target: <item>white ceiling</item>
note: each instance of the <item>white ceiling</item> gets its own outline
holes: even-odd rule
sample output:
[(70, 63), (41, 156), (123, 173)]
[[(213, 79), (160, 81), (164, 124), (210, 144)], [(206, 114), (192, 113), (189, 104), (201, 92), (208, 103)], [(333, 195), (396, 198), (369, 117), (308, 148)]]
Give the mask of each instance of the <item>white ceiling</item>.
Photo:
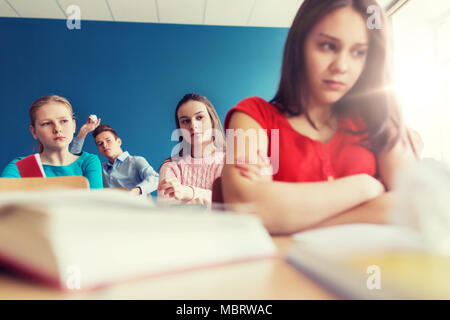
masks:
[[(243, 26), (289, 27), (297, 11), (303, 0), (0, 0), (0, 17), (15, 17), (38, 18), (66, 19), (67, 15), (65, 11), (69, 5), (77, 5), (81, 8), (81, 20), (92, 20), (165, 23)], [(383, 7), (393, 0), (378, 0)], [(423, 0), (409, 0), (413, 1), (425, 1)]]

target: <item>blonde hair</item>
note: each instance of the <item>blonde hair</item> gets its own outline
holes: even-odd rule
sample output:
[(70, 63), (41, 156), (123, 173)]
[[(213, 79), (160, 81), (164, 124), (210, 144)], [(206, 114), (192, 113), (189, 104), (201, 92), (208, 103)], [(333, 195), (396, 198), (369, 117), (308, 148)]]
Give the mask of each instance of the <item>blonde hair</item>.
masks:
[[(30, 121), (30, 125), (35, 129), (36, 114), (39, 109), (43, 106), (50, 103), (59, 103), (65, 105), (68, 109), (72, 117), (74, 120), (74, 116), (73, 109), (70, 103), (66, 98), (55, 95), (48, 95), (50, 96), (45, 96), (41, 97), (32, 103), (29, 110)], [(38, 152), (41, 153), (44, 149), (44, 148), (42, 144), (38, 139), (37, 145), (38, 143)]]

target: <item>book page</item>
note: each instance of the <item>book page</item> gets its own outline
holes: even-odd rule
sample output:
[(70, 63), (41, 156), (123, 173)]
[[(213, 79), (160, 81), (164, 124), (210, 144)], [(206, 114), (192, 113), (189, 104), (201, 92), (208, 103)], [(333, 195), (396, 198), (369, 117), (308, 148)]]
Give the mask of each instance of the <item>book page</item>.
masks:
[(430, 253), (423, 236), (409, 227), (390, 225), (362, 224), (348, 224), (335, 226), (298, 233), (293, 236), (296, 241), (296, 245), (292, 247), (288, 254), (287, 261), (302, 272), (307, 274), (342, 298), (347, 299), (406, 299), (440, 297), (450, 298), (450, 290), (437, 290), (441, 285), (450, 283), (450, 279), (442, 270), (448, 270), (450, 263), (448, 258), (434, 256)]
[[(8, 236), (14, 235), (18, 239), (28, 239), (36, 250), (36, 254), (25, 262), (38, 270), (47, 263), (39, 258), (53, 254), (57, 261), (58, 273), (54, 276), (63, 287), (68, 277), (68, 270), (79, 270), (81, 275), (81, 286), (86, 289), (140, 277), (160, 275), (175, 272), (253, 259), (272, 258), (277, 257), (277, 249), (270, 236), (257, 216), (246, 214), (235, 214), (201, 209), (196, 206), (157, 207), (148, 198), (137, 197), (122, 191), (114, 190), (91, 191), (87, 190), (77, 191), (10, 193), (6, 196), (0, 194), (0, 208), (7, 206), (28, 206), (32, 208), (39, 208), (39, 224), (32, 221), (33, 212), (28, 211), (25, 216), (18, 210), (15, 222), (13, 214), (10, 226), (15, 226), (13, 231), (10, 227)], [(8, 251), (10, 255), (17, 251), (23, 251), (28, 245), (15, 241), (17, 248)], [(50, 252), (37, 252), (44, 247), (39, 244), (43, 241), (50, 244)], [(18, 254), (9, 258), (23, 259), (23, 255)]]
[(65, 189), (60, 191), (52, 190), (51, 192), (47, 191), (17, 191), (4, 193), (0, 193), (0, 205), (22, 203), (20, 204), (30, 203), (52, 205), (78, 205), (82, 204), (88, 206), (120, 207), (145, 208), (156, 207), (152, 199), (144, 196), (138, 196), (132, 195), (125, 191), (113, 189), (90, 190), (82, 189)]
[(423, 250), (425, 245), (420, 235), (411, 229), (403, 226), (368, 224), (346, 224), (297, 233), (292, 236), (298, 244), (332, 258), (339, 258), (361, 252), (374, 252), (405, 249), (406, 250)]

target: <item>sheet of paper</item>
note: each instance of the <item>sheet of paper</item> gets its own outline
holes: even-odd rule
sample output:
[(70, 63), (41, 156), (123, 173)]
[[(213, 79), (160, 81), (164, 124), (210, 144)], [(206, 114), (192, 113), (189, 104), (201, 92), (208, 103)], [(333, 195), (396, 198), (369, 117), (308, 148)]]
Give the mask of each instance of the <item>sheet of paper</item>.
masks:
[(324, 254), (329, 257), (341, 257), (354, 254), (360, 252), (371, 252), (406, 249), (421, 250), (426, 247), (420, 235), (411, 229), (402, 226), (367, 224), (348, 224), (346, 225), (341, 225), (297, 233), (293, 235), (294, 239), (305, 248), (309, 248), (321, 254)]

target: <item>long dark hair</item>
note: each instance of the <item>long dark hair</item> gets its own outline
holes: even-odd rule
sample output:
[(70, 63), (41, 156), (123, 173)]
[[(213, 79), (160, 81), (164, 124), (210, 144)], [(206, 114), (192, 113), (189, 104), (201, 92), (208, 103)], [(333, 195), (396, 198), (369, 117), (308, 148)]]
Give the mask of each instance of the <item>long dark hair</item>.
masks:
[[(219, 142), (213, 135), (213, 142), (216, 147), (222, 148), (225, 140), (224, 131), (219, 117), (214, 107), (210, 101), (206, 97), (199, 94), (193, 93), (189, 93), (184, 95), (180, 101), (177, 104), (175, 111), (175, 120), (176, 128), (180, 130), (180, 125), (178, 117), (178, 111), (182, 105), (192, 100), (200, 102), (204, 104), (210, 117), (213, 131), (214, 130), (220, 131), (221, 135), (218, 139), (223, 139)], [(180, 158), (183, 157), (183, 148), (180, 148), (178, 155)], [(172, 161), (172, 157), (169, 157), (163, 162), (161, 167), (164, 163)], [(183, 138), (181, 135), (178, 140), (181, 142)]]
[(304, 89), (299, 89), (306, 80), (305, 71), (306, 73), (304, 51), (305, 39), (314, 26), (326, 15), (339, 8), (350, 6), (367, 19), (367, 7), (372, 6), (378, 7), (381, 20), (381, 28), (368, 29), (370, 40), (366, 63), (365, 67), (357, 82), (350, 91), (333, 106), (333, 114), (338, 115), (344, 114), (352, 116), (360, 116), (367, 126), (361, 131), (351, 131), (355, 134), (368, 133), (362, 143), (368, 146), (375, 153), (387, 148), (392, 148), (404, 132), (399, 104), (392, 89), (392, 54), (389, 22), (384, 12), (375, 0), (305, 0), (299, 9), (289, 31), (284, 50), (281, 76), (277, 92), (270, 102), (281, 112), (287, 116), (293, 116), (304, 114), (312, 126), (316, 128), (307, 111), (305, 103), (307, 98)]

